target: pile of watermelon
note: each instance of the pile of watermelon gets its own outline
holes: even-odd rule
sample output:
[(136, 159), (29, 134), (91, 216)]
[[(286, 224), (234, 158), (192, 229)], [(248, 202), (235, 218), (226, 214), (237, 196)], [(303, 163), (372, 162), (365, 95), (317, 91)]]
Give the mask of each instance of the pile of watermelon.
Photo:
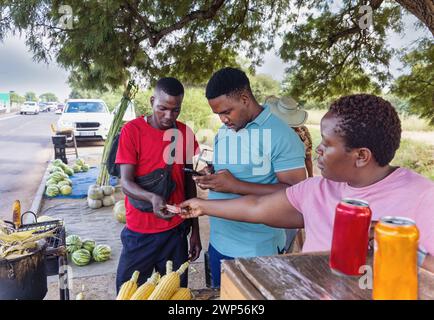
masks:
[(89, 239), (81, 240), (80, 236), (76, 235), (69, 235), (66, 239), (66, 245), (67, 251), (70, 255), (72, 261), (78, 266), (84, 266), (89, 264), (92, 260), (98, 262), (103, 262), (109, 260), (111, 256), (111, 249), (109, 245), (101, 244), (97, 245), (95, 241)]
[(46, 186), (45, 195), (49, 197), (55, 197), (59, 195), (70, 195), (72, 192), (72, 182), (69, 178), (75, 173), (89, 171), (89, 166), (81, 159), (77, 159), (73, 167), (70, 167), (64, 163), (59, 159), (55, 159), (51, 164), (50, 169), (50, 175), (46, 182)]

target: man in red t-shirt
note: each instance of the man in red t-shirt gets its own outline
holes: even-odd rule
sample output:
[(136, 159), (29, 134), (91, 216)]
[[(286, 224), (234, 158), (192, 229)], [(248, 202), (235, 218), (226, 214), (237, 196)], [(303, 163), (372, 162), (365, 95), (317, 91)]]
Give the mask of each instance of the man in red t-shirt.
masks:
[[(178, 215), (169, 215), (166, 204), (175, 205), (196, 196), (196, 189), (195, 184), (190, 174), (185, 174), (183, 168), (188, 167), (192, 168), (192, 158), (198, 151), (198, 144), (191, 129), (184, 124), (176, 120), (180, 113), (184, 92), (183, 86), (176, 78), (162, 78), (157, 82), (153, 95), (150, 100), (153, 111), (152, 115), (138, 118), (125, 124), (121, 132), (116, 159), (116, 163), (120, 165), (122, 190), (125, 194), (126, 218), (126, 225), (121, 234), (121, 238), (123, 246), (118, 266), (116, 284), (118, 292), (123, 283), (131, 278), (132, 273), (136, 270), (140, 271), (139, 285), (145, 282), (155, 268), (161, 274), (165, 274), (166, 260), (172, 260), (174, 270), (190, 258), (192, 262), (199, 257), (201, 249), (198, 220), (196, 219), (191, 223), (186, 222)], [(158, 169), (168, 169), (167, 165), (172, 163), (170, 175), (177, 186), (167, 199), (162, 196), (145, 189), (138, 184), (137, 177), (145, 176)], [(138, 209), (136, 203), (130, 199), (146, 202), (151, 210), (143, 211)], [(181, 286), (187, 287), (187, 271), (181, 278)], [(190, 250), (188, 250), (187, 236), (191, 228)]]

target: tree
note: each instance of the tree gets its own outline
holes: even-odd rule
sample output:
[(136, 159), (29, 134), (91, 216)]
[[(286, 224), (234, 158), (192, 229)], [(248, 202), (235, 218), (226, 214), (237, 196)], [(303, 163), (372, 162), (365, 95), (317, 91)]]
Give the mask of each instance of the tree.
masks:
[(39, 96), (39, 97), (41, 101), (46, 102), (57, 102), (58, 100), (57, 96), (53, 93), (45, 93)]
[(410, 111), (417, 113), (430, 120), (430, 124), (434, 126), (434, 44), (430, 41), (423, 41), (420, 44), (418, 49), (408, 54), (404, 58), (405, 65), (411, 69), (411, 74), (403, 75), (397, 79), (391, 91), (399, 97), (407, 99), (410, 105)]
[(49, 60), (52, 53), (60, 64), (71, 71), (71, 79), (88, 88), (117, 87), (131, 76), (141, 75), (149, 83), (162, 76), (171, 75), (179, 77), (186, 84), (201, 84), (218, 68), (229, 65), (237, 66), (235, 56), (240, 53), (251, 61), (251, 69), (260, 64), (263, 53), (272, 47), (277, 34), (282, 34), (283, 43), (279, 49), (281, 58), (291, 63), (287, 80), (288, 93), (299, 99), (314, 99), (318, 101), (347, 92), (365, 91), (378, 92), (392, 83), (393, 79), (389, 69), (391, 58), (403, 53), (388, 47), (385, 42), (389, 31), (403, 32), (402, 19), (406, 12), (415, 16), (419, 21), (419, 27), (424, 28), (434, 35), (434, 7), (431, 0), (257, 0), (225, 0), (195, 1), (191, 0), (175, 1), (160, 0), (68, 1), (71, 11), (69, 17), (60, 0), (44, 0), (22, 1), (3, 0), (0, 4), (0, 38), (10, 30), (26, 33), (26, 42), (39, 60)]
[(25, 102), (26, 99), (18, 94), (14, 92), (13, 91), (10, 95), (10, 97), (11, 103), (15, 103), (20, 104), (24, 102)]
[(235, 58), (236, 54), (241, 51), (257, 65), (260, 61), (260, 54), (272, 47), (274, 36), (289, 5), (290, 0), (250, 0), (232, 1), (224, 0), (200, 1), (192, 0), (176, 1), (136, 0), (92, 1), (68, 0), (69, 7), (62, 6), (63, 1), (56, 0), (50, 1), (44, 0), (20, 1), (4, 0), (0, 5), (2, 16), (0, 23), (0, 39), (9, 29), (26, 33), (26, 42), (33, 51), (37, 60), (49, 61), (54, 51), (58, 62), (71, 71), (72, 78), (86, 88), (100, 88), (109, 85), (116, 87), (125, 82), (132, 72), (136, 72), (151, 83), (161, 76), (173, 75), (180, 78), (184, 83), (191, 84), (204, 83), (213, 71), (227, 65), (236, 65)]
[(35, 101), (35, 102), (37, 101), (37, 97), (35, 93), (33, 92), (26, 92), (25, 95), (25, 100), (28, 101)]

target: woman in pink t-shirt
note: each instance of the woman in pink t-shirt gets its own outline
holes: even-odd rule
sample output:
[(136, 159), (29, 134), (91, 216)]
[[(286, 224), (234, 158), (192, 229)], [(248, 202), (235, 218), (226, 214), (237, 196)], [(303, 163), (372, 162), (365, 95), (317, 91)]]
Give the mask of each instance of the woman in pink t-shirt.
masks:
[(390, 164), (400, 143), (401, 131), (400, 120), (393, 106), (387, 101), (374, 95), (360, 94), (340, 98), (331, 105), (329, 110), (321, 121), (321, 142), (316, 151), (318, 155), (318, 166), (323, 177), (314, 177), (281, 191), (265, 196), (247, 196), (232, 200), (209, 201), (197, 199), (186, 200), (182, 205), (185, 210), (182, 216), (189, 218), (207, 214), (223, 218), (254, 223), (261, 223), (280, 228), (305, 228), (306, 238), (303, 248), (303, 252), (316, 251), (328, 251), (331, 247), (335, 209), (338, 202), (344, 198), (362, 199), (368, 202), (372, 210), (374, 222), (384, 216), (397, 216), (408, 217), (415, 221), (420, 233), (419, 246), (420, 250), (419, 261), (422, 266), (434, 272), (434, 183), (427, 179), (407, 169), (391, 166)]

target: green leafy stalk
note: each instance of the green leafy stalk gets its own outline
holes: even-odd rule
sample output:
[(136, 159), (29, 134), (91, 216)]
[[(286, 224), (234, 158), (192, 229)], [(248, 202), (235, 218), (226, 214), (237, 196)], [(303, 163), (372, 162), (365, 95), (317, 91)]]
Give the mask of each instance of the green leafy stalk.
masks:
[(104, 147), (102, 156), (101, 161), (100, 169), (96, 183), (99, 185), (109, 185), (109, 180), (110, 176), (107, 169), (107, 161), (109, 153), (113, 143), (114, 138), (120, 130), (122, 126), (123, 121), (122, 120), (126, 111), (128, 107), (129, 102), (133, 99), (138, 89), (134, 81), (130, 80), (123, 94), (119, 108), (113, 118)]

